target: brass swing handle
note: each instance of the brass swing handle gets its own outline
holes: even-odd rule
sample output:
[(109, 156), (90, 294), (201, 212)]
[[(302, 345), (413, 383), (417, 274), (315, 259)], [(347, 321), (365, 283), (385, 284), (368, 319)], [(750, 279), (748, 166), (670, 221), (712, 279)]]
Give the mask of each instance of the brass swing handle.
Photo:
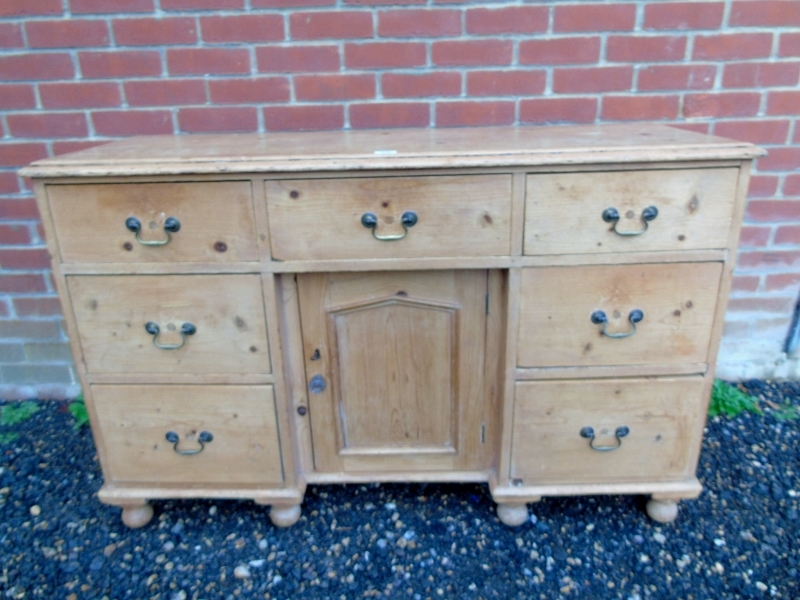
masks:
[(139, 234), (142, 228), (140, 220), (135, 217), (130, 217), (125, 220), (125, 225), (128, 230), (135, 233), (136, 241), (145, 246), (163, 246), (170, 242), (171, 238), (171, 233), (175, 233), (179, 231), (181, 227), (180, 221), (173, 217), (168, 217), (164, 222), (163, 228), (166, 234), (166, 239), (160, 240), (145, 240), (141, 239)]
[(158, 338), (160, 333), (160, 326), (154, 322), (150, 321), (144, 325), (146, 331), (153, 336), (153, 344), (160, 349), (169, 350), (173, 350), (178, 349), (185, 345), (186, 341), (186, 336), (193, 335), (197, 332), (196, 326), (188, 322), (183, 323), (179, 332), (181, 336), (181, 342), (178, 344), (163, 344), (158, 342)]
[(404, 230), (402, 234), (380, 235), (377, 232), (378, 218), (374, 213), (368, 212), (363, 214), (361, 218), (361, 222), (363, 226), (371, 230), (375, 239), (382, 241), (395, 241), (405, 238), (408, 233), (408, 228), (414, 226), (418, 221), (418, 217), (416, 213), (412, 211), (405, 211), (401, 217), (401, 222)]
[(642, 321), (644, 317), (644, 313), (639, 309), (634, 309), (629, 314), (628, 318), (632, 326), (632, 330), (625, 332), (611, 333), (607, 331), (608, 319), (604, 311), (598, 310), (592, 313), (590, 317), (592, 323), (597, 325), (601, 324), (603, 325), (601, 333), (607, 337), (612, 338), (624, 338), (629, 337), (636, 333), (636, 324)]
[(615, 430), (615, 435), (617, 442), (617, 444), (613, 446), (595, 446), (594, 444), (595, 436), (594, 429), (588, 426), (581, 429), (579, 433), (581, 437), (589, 439), (589, 444), (592, 449), (599, 452), (609, 452), (618, 449), (622, 443), (621, 437), (622, 438), (628, 435), (630, 431), (628, 427), (623, 425), (619, 427)]
[(658, 209), (654, 206), (649, 206), (641, 212), (641, 220), (644, 226), (642, 229), (634, 231), (618, 231), (617, 226), (620, 219), (620, 215), (617, 209), (613, 207), (606, 208), (602, 214), (602, 220), (608, 223), (613, 223), (613, 231), (618, 235), (625, 237), (637, 236), (642, 234), (647, 231), (649, 222), (655, 219), (658, 215)]
[(188, 456), (197, 454), (203, 451), (206, 443), (213, 441), (213, 434), (207, 431), (201, 431), (197, 439), (200, 446), (198, 449), (184, 450), (178, 448), (180, 437), (177, 433), (173, 431), (167, 432), (165, 437), (167, 441), (173, 444), (173, 450), (178, 454)]

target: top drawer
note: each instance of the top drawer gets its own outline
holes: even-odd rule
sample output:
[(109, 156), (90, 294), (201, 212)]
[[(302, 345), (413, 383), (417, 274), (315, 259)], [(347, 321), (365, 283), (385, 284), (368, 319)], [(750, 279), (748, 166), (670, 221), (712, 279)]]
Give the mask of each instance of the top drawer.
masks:
[[(63, 185), (47, 185), (47, 192), (63, 262), (206, 262), (257, 261), (259, 257), (255, 229), (250, 181), (227, 181), (223, 182), (162, 183), (126, 183)], [(178, 224), (177, 231), (167, 231), (176, 219)], [(134, 219), (141, 226), (138, 232), (130, 230), (136, 229)]]
[(726, 248), (731, 224), (738, 172), (738, 168), (709, 168), (705, 169), (627, 171), (535, 174), (527, 176), (524, 247), (524, 255), (628, 252)]
[(508, 255), (510, 248), (511, 175), (507, 174), (479, 175), (285, 180), (266, 181), (266, 190), (273, 258), (281, 260), (324, 259), (409, 258)]

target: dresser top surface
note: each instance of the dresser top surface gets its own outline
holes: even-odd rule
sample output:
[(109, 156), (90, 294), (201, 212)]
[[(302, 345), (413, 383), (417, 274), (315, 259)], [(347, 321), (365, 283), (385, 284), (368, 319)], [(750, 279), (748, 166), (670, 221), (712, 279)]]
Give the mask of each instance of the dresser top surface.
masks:
[(465, 168), (503, 166), (748, 159), (763, 155), (763, 151), (751, 144), (661, 125), (641, 124), (624, 125), (371, 130), (254, 134), (212, 134), (136, 137), (115, 141), (78, 152), (38, 161), (22, 170), (22, 175), (30, 177), (77, 177), (190, 174), (326, 171), (352, 171), (378, 169)]

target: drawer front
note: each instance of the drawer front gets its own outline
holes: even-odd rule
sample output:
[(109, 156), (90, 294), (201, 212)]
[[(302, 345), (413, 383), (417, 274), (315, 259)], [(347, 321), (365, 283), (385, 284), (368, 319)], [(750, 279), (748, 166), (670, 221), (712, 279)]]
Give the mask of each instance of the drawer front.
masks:
[[(59, 246), (64, 262), (95, 262), (100, 263), (257, 261), (259, 257), (254, 220), (251, 184), (245, 181), (225, 182), (47, 185), (47, 193), (56, 228)], [(179, 229), (173, 233), (165, 230), (168, 219), (178, 220)], [(136, 226), (129, 219), (136, 219), (141, 227), (138, 232), (131, 231), (126, 225)]]
[[(297, 259), (404, 258), (508, 255), (510, 248), (511, 174), (492, 175), (290, 180), (266, 181), (266, 190), (273, 258), (283, 260)], [(374, 218), (375, 228), (369, 228), (364, 225)]]
[[(637, 365), (672, 363), (704, 363), (706, 359), (722, 270), (722, 263), (671, 263), (661, 264), (531, 268), (522, 270), (520, 301), (520, 323), (517, 351), (519, 367), (547, 367)], [(637, 316), (636, 311), (641, 311), (641, 320), (635, 323)]]
[[(726, 248), (731, 224), (738, 172), (738, 168), (710, 168), (705, 169), (628, 171), (581, 173), (556, 173), (529, 175), (527, 179), (524, 253), (529, 255), (652, 251)], [(610, 212), (604, 215), (608, 209), (614, 209), (620, 219), (615, 220)]]
[(168, 385), (92, 385), (92, 393), (110, 477), (116, 483), (125, 483), (261, 485), (282, 483), (283, 478), (273, 390), (272, 386)]
[(703, 378), (696, 376), (684, 378), (517, 382), (516, 386), (512, 446), (511, 477), (521, 479), (524, 485), (552, 483), (589, 483), (681, 480), (692, 475), (694, 466), (689, 464), (697, 423), (702, 421), (705, 404), (702, 400)]
[(270, 360), (260, 275), (242, 275), (100, 276), (69, 276), (67, 281), (88, 373), (177, 373), (202, 374), (270, 373)]

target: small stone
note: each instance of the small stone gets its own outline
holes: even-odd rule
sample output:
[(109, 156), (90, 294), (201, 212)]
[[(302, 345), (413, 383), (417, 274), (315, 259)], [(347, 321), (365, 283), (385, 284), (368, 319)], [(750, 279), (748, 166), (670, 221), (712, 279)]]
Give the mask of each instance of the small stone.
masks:
[(99, 571), (103, 566), (105, 562), (105, 558), (102, 556), (95, 556), (90, 564), (89, 569), (93, 571)]
[(741, 539), (745, 541), (755, 543), (758, 541), (753, 535), (750, 531), (741, 531), (740, 534)]
[(760, 581), (757, 581), (755, 585), (756, 585), (757, 589), (762, 592), (767, 591), (768, 587), (767, 585)]
[(384, 508), (389, 511), (395, 511), (396, 509), (396, 504), (393, 502), (389, 502), (384, 505)]
[(720, 575), (724, 574), (725, 569), (724, 568), (724, 567), (720, 562), (715, 562), (714, 566), (710, 569), (714, 572)]
[(265, 559), (254, 559), (256, 560), (252, 560), (248, 563), (250, 567), (257, 568), (262, 568), (266, 561)]
[(187, 593), (183, 590), (179, 590), (179, 591), (175, 593), (171, 596), (170, 600), (186, 600), (187, 596)]
[(170, 530), (172, 534), (177, 535), (181, 533), (183, 529), (183, 525), (180, 521), (174, 525), (173, 526)]
[(272, 583), (273, 585), (277, 585), (278, 584), (282, 581), (282, 576), (278, 575), (275, 575), (273, 578)]
[(470, 583), (468, 587), (469, 590), (474, 592), (475, 591), (477, 590), (477, 587), (475, 583)]
[(168, 552), (174, 549), (175, 545), (172, 541), (167, 541), (163, 546), (163, 551)]
[(116, 544), (112, 543), (107, 545), (106, 545), (103, 550), (103, 555), (107, 558), (111, 557), (115, 551), (117, 547)]
[(724, 539), (718, 538), (714, 538), (713, 542), (716, 547), (721, 547), (726, 545), (726, 543)]
[(595, 526), (595, 525), (591, 523), (586, 525), (585, 530), (586, 532), (590, 532), (594, 530)]
[(209, 509), (208, 514), (211, 516), (213, 516), (217, 514), (217, 507), (214, 505), (212, 505)]
[(266, 539), (261, 539), (258, 543), (258, 548), (261, 550), (266, 550), (268, 546), (268, 543)]
[(234, 577), (238, 579), (246, 579), (251, 577), (251, 573), (247, 567), (248, 566), (240, 565), (234, 569)]
[(41, 513), (41, 509), (39, 505), (34, 505), (30, 507), (30, 514), (35, 517), (39, 516)]
[(164, 554), (160, 554), (156, 556), (155, 561), (158, 564), (160, 564), (166, 561), (166, 557)]
[(644, 537), (638, 534), (637, 534), (633, 536), (633, 539), (635, 543), (640, 544), (644, 543)]
[(658, 532), (653, 535), (653, 539), (657, 542), (663, 545), (666, 541), (666, 536), (663, 534)]

